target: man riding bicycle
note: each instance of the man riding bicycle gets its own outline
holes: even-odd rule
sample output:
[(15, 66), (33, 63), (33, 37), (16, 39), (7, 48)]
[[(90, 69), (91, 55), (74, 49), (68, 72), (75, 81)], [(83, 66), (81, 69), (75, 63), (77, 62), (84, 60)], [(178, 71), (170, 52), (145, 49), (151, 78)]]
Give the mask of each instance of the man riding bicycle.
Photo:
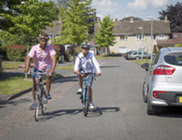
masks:
[[(25, 72), (27, 73), (29, 70), (30, 63), (33, 58), (34, 60), (34, 72), (36, 73), (49, 71), (52, 75), (53, 74), (55, 73), (56, 61), (56, 53), (52, 45), (49, 45), (47, 44), (49, 39), (48, 35), (46, 33), (42, 33), (40, 36), (39, 41), (40, 44), (33, 46), (30, 51), (27, 57)], [(50, 91), (52, 79), (51, 75), (47, 74), (46, 77), (46, 97), (47, 99), (51, 99)], [(33, 103), (30, 107), (30, 110), (34, 110), (35, 93), (36, 85), (35, 81), (37, 82), (38, 80), (37, 76), (35, 76), (33, 82), (32, 93), (33, 99)]]
[[(101, 74), (101, 72), (99, 64), (96, 59), (94, 55), (90, 52), (89, 53), (90, 45), (88, 42), (85, 42), (81, 45), (82, 51), (77, 57), (75, 62), (74, 71), (79, 77), (78, 76), (79, 82), (79, 91), (78, 89), (77, 94), (82, 94), (83, 79), (84, 75), (84, 74), (81, 73), (94, 73), (98, 76), (102, 75)], [(94, 108), (94, 106), (92, 98), (92, 88), (88, 89), (90, 90), (90, 97), (89, 95), (90, 101), (89, 108), (92, 109)]]

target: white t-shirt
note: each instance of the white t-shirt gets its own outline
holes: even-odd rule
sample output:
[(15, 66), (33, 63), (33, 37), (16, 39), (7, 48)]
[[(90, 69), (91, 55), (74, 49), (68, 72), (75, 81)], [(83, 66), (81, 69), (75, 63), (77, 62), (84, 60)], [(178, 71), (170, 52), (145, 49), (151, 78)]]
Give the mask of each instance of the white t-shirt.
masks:
[(74, 71), (78, 71), (82, 70), (86, 73), (101, 73), (100, 67), (99, 64), (96, 59), (94, 55), (90, 52), (87, 54), (87, 57), (84, 57), (83, 53), (81, 51), (77, 57), (75, 62)]

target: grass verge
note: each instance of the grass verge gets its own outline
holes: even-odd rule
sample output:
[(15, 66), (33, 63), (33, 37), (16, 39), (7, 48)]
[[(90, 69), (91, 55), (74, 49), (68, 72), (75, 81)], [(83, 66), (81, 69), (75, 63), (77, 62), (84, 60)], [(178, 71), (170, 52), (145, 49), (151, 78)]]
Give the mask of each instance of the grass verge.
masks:
[[(5, 80), (0, 81), (0, 85), (1, 89), (0, 91), (0, 95), (12, 95), (20, 92), (30, 88), (32, 87), (32, 80), (31, 75), (30, 77), (29, 75), (27, 80), (25, 80), (25, 76), (19, 76), (17, 77), (12, 77)], [(54, 79), (60, 76), (60, 74), (56, 74), (52, 76), (52, 79)]]
[(132, 60), (132, 61), (141, 66), (143, 63), (149, 63), (150, 65), (151, 61), (150, 63), (150, 59), (140, 59), (136, 60)]
[(73, 70), (74, 68), (75, 67), (71, 64), (69, 65), (62, 66), (60, 67), (56, 67), (56, 69), (67, 70)]
[(26, 63), (24, 62), (2, 62), (2, 68), (5, 69), (18, 69), (19, 64), (20, 65), (24, 65)]

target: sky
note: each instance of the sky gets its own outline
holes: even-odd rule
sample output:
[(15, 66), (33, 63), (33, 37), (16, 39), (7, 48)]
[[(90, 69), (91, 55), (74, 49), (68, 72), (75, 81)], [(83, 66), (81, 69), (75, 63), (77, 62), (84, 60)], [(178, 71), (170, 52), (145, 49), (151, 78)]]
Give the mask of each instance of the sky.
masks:
[[(92, 7), (95, 8), (96, 8), (97, 16), (101, 18), (102, 21), (103, 17), (110, 15), (111, 18), (116, 19), (116, 18), (119, 20), (125, 17), (126, 17), (132, 16), (141, 18), (146, 21), (148, 16), (153, 17), (154, 20), (158, 20), (160, 15), (159, 16), (159, 11), (165, 10), (167, 9), (167, 5), (174, 5), (178, 2), (182, 2), (182, 0), (92, 0)], [(48, 0), (43, 0), (46, 1), (50, 1)], [(57, 0), (52, 0), (55, 1)]]
[(125, 17), (132, 16), (141, 18), (144, 20), (148, 19), (145, 17), (149, 16), (152, 16), (153, 18), (153, 19), (157, 20), (159, 16), (160, 16), (158, 12), (167, 9), (167, 6), (165, 5), (174, 5), (178, 2), (182, 2), (182, 0), (93, 0), (92, 6), (97, 9), (97, 16), (102, 18), (109, 15), (114, 19), (116, 18), (119, 20)]

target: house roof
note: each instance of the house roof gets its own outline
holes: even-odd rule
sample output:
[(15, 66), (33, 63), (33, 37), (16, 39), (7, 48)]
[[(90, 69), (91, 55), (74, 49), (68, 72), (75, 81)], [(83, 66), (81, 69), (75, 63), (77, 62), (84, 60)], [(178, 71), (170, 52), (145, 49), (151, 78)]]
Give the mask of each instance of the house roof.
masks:
[(62, 23), (57, 21), (53, 21), (53, 27), (51, 27), (47, 26), (45, 30), (42, 31), (45, 32), (50, 35), (50, 34), (53, 35), (60, 35), (61, 27), (60, 27)]
[[(133, 22), (129, 21), (118, 21), (114, 22), (115, 25), (113, 31), (114, 36), (115, 35), (136, 34), (141, 34), (141, 29), (140, 31), (139, 27), (143, 27), (143, 33), (146, 34), (151, 34), (151, 21), (131, 21)], [(170, 25), (169, 21), (161, 20), (153, 20), (153, 34), (169, 34), (171, 33), (170, 29)]]
[[(176, 44), (182, 44), (182, 33), (173, 33), (173, 38), (168, 40), (157, 40), (158, 47), (159, 46), (168, 46), (172, 45), (172, 46)], [(177, 35), (177, 37), (174, 36)]]

